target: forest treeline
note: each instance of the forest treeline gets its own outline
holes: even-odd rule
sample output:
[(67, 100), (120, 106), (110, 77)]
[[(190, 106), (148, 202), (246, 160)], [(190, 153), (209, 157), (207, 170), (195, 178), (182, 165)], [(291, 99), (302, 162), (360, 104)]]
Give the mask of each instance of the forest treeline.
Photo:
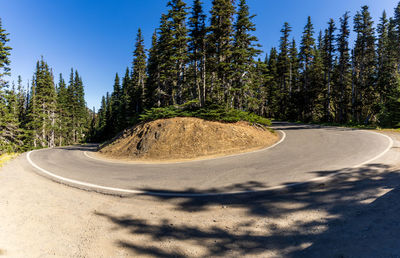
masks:
[[(92, 112), (85, 107), (79, 74), (73, 74), (67, 88), (62, 78), (56, 87), (52, 81), (53, 75), (43, 60), (38, 62), (37, 72), (41, 70), (39, 82), (36, 71), (30, 92), (36, 93), (25, 94), (24, 111), (15, 124), (22, 124), (14, 128), (24, 128), (19, 137), (29, 139), (30, 146), (50, 146), (54, 144), (69, 144), (83, 139), (97, 141), (108, 139), (120, 131), (138, 122), (142, 113), (153, 114), (160, 110), (173, 110), (169, 107), (209, 110), (213, 107), (251, 112), (260, 116), (283, 120), (348, 124), (373, 124), (390, 127), (400, 126), (400, 91), (399, 82), (400, 60), (400, 2), (395, 9), (393, 17), (388, 17), (384, 11), (378, 23), (374, 24), (368, 6), (363, 6), (352, 18), (347, 11), (336, 23), (332, 18), (322, 30), (316, 31), (312, 23), (311, 16), (307, 18), (301, 38), (296, 40), (291, 36), (292, 28), (287, 22), (282, 26), (279, 46), (268, 50), (264, 60), (260, 59), (262, 52), (254, 33), (256, 28), (246, 0), (213, 0), (210, 12), (206, 12), (200, 0), (195, 0), (189, 5), (181, 0), (170, 0), (167, 4), (167, 12), (161, 16), (159, 27), (154, 32), (150, 49), (145, 49), (143, 36), (139, 28), (134, 47), (132, 65), (122, 74), (116, 74), (112, 92), (103, 97), (98, 112)], [(13, 90), (1, 90), (2, 120), (0, 127), (4, 129), (4, 117), (15, 119), (13, 101), (8, 97)], [(47, 84), (53, 86), (42, 88), (53, 92), (40, 100), (34, 109), (29, 106), (36, 101), (35, 94), (41, 94), (37, 87), (42, 80), (48, 80)], [(68, 100), (65, 108), (61, 108), (63, 90), (69, 94), (79, 88)], [(7, 37), (1, 36), (0, 53), (8, 53), (6, 45)], [(7, 68), (7, 54), (1, 54), (1, 69)], [(350, 42), (350, 35), (353, 31), (355, 42)], [(57, 127), (69, 129), (63, 133)], [(37, 115), (32, 115), (30, 110), (35, 110)], [(6, 84), (2, 73), (2, 85)], [(15, 96), (21, 95), (17, 89)], [(68, 127), (58, 125), (67, 123)]]
[[(395, 9), (395, 17), (388, 17), (384, 11), (379, 22), (375, 27), (368, 6), (364, 6), (351, 18), (348, 12), (344, 13), (337, 25), (332, 18), (327, 23), (327, 27), (317, 33), (309, 16), (301, 38), (298, 42), (291, 37), (292, 27), (287, 23), (283, 24), (279, 46), (270, 50), (264, 60), (260, 60), (260, 48), (254, 35), (255, 25), (245, 0), (234, 1), (226, 0), (214, 0), (208, 17), (204, 11), (200, 0), (195, 0), (190, 8), (183, 0), (172, 0), (167, 3), (168, 11), (161, 16), (159, 28), (153, 33), (151, 49), (145, 51), (142, 34), (139, 28), (137, 36), (131, 69), (127, 68), (121, 80), (116, 74), (113, 92), (103, 97), (92, 135), (97, 139), (106, 139), (135, 122), (135, 117), (146, 109), (176, 105), (196, 101), (198, 107), (215, 105), (253, 112), (261, 116), (283, 120), (310, 122), (322, 122), (344, 124), (373, 124), (392, 127), (400, 125), (400, 96), (399, 81), (400, 59), (400, 2)], [(349, 42), (351, 30), (356, 34), (354, 45)], [(353, 28), (350, 28), (350, 19), (353, 19)]]
[(8, 34), (3, 28), (0, 19), (0, 154), (4, 152), (14, 152), (46, 147), (52, 147), (79, 143), (87, 137), (90, 122), (92, 117), (91, 111), (86, 108), (83, 83), (78, 71), (71, 70), (68, 86), (60, 73), (58, 84), (55, 84), (53, 72), (47, 63), (42, 59), (38, 61), (30, 84), (26, 88), (22, 84), (22, 77), (18, 77), (17, 86), (14, 82), (11, 84), (4, 78), (10, 74), (10, 61), (9, 57), (12, 49), (8, 44), (9, 39)]

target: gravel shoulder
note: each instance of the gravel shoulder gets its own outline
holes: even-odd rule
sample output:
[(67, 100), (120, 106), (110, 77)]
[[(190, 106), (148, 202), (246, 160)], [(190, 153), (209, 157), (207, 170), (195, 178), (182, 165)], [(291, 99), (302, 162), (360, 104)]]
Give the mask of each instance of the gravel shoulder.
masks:
[[(83, 191), (53, 182), (34, 173), (26, 161), (26, 156), (22, 155), (0, 169), (0, 256), (11, 257), (197, 257), (221, 256), (238, 257), (388, 257), (400, 255), (400, 245), (398, 215), (400, 211), (400, 169), (400, 135), (395, 133), (386, 133), (395, 140), (395, 145), (385, 156), (361, 168), (341, 170), (342, 174), (330, 181), (317, 186), (304, 186), (291, 190), (248, 197), (212, 198), (184, 198), (136, 196), (131, 198), (121, 198)], [(333, 172), (325, 171), (321, 175)]]

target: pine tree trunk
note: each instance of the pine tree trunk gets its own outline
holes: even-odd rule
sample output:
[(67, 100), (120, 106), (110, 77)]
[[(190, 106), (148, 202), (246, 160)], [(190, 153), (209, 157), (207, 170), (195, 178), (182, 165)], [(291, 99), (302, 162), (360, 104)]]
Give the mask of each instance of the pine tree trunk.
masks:
[(328, 72), (328, 84), (326, 104), (326, 119), (329, 123), (330, 119), (330, 102), (331, 86), (331, 74), (329, 70)]
[(54, 109), (51, 114), (51, 136), (50, 147), (55, 147), (55, 134), (54, 130), (55, 124), (55, 116)]
[[(356, 113), (355, 108), (355, 103), (356, 99), (355, 101), (356, 96), (355, 81), (354, 83), (355, 79), (355, 77), (352, 81), (352, 102), (351, 100), (352, 106), (352, 116), (354, 121), (356, 116), (355, 111)], [(353, 72), (354, 74), (354, 71)]]
[(292, 63), (290, 62), (289, 77), (289, 95), (291, 95), (292, 89)]
[(206, 60), (205, 47), (203, 43), (203, 48), (202, 65), (202, 86), (200, 99), (200, 103), (203, 108), (205, 106), (206, 92)]
[(62, 146), (62, 126), (60, 122), (59, 130), (60, 128), (59, 142), (59, 146)]
[[(45, 141), (46, 137), (46, 132), (45, 127), (46, 125), (45, 116), (43, 113), (43, 120), (42, 129), (42, 133), (41, 146), (44, 147), (45, 147), (46, 143)], [(45, 110), (45, 105), (44, 103), (42, 104), (43, 112), (45, 112), (46, 108)]]
[[(196, 59), (194, 62), (194, 68), (195, 84), (197, 91), (197, 97), (199, 101), (200, 105), (201, 106), (202, 106), (201, 101), (202, 103), (201, 99), (201, 95), (202, 95), (199, 81), (198, 74), (198, 63)], [(196, 49), (194, 55), (197, 56), (197, 52)]]

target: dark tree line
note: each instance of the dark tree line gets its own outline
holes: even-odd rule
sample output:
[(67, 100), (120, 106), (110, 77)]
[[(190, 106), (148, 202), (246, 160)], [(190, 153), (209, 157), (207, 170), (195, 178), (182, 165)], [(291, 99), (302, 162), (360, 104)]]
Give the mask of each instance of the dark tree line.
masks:
[(84, 90), (82, 80), (77, 71), (71, 70), (68, 86), (60, 73), (58, 85), (54, 84), (54, 77), (51, 69), (46, 62), (42, 59), (37, 62), (33, 77), (28, 87), (23, 87), (21, 78), (19, 75), (17, 85), (13, 83), (11, 85), (5, 80), (5, 76), (10, 75), (10, 61), (9, 57), (12, 49), (8, 44), (9, 39), (8, 35), (2, 27), (0, 19), (0, 154), (4, 152), (23, 151), (36, 148), (51, 147), (73, 144), (78, 143), (86, 139), (89, 128), (88, 122), (92, 116), (86, 106), (84, 96)]
[(337, 25), (333, 19), (329, 20), (325, 29), (316, 34), (311, 18), (308, 17), (299, 45), (291, 36), (292, 28), (287, 22), (283, 25), (279, 47), (271, 49), (262, 62), (258, 57), (261, 52), (256, 38), (252, 33), (256, 30), (246, 0), (235, 1), (227, 0), (213, 0), (209, 18), (205, 13), (200, 0), (194, 0), (190, 8), (183, 0), (171, 0), (167, 3), (168, 11), (161, 16), (159, 28), (153, 34), (151, 47), (147, 52), (144, 47), (140, 29), (136, 40), (132, 69), (127, 68), (121, 83), (117, 74), (113, 93), (103, 98), (101, 108), (93, 123), (92, 135), (100, 139), (109, 138), (126, 127), (135, 123), (138, 115), (145, 109), (195, 102), (201, 107), (217, 104), (221, 106), (249, 111), (267, 117), (285, 120), (364, 124), (378, 124), (384, 126), (400, 126), (400, 96), (399, 81), (400, 59), (400, 4), (396, 7), (394, 17), (389, 19), (384, 11), (379, 23), (375, 28), (367, 6), (363, 6), (353, 17), (356, 39), (353, 50), (349, 41), (351, 30), (349, 23), (351, 18), (348, 12), (341, 16)]

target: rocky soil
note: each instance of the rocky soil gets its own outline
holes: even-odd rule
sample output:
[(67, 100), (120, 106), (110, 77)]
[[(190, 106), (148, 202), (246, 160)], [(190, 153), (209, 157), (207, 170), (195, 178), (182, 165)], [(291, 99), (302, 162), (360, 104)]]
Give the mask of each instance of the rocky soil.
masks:
[(120, 159), (145, 160), (179, 160), (192, 159), (224, 155), (243, 152), (264, 148), (273, 144), (278, 141), (279, 137), (277, 133), (273, 133), (264, 127), (252, 125), (246, 122), (240, 122), (232, 124), (207, 121), (196, 118), (173, 118), (169, 119), (163, 119), (141, 124), (126, 130), (109, 143), (104, 146), (100, 149), (99, 153), (109, 158)]

